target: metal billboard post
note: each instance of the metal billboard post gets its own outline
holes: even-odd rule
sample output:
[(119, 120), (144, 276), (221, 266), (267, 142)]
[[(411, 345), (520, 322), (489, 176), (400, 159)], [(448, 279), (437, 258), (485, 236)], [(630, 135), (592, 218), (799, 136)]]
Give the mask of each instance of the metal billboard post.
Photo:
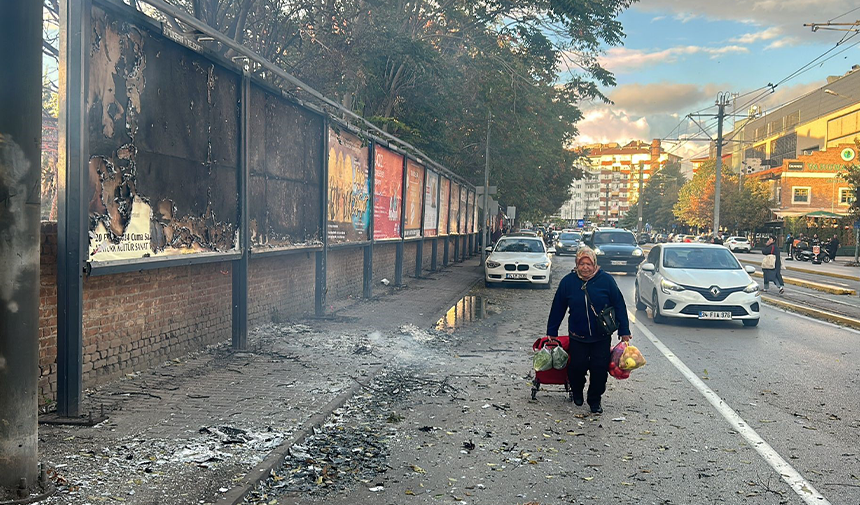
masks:
[(249, 202), (250, 153), (249, 153), (251, 79), (247, 72), (243, 72), (241, 77), (240, 94), (240, 149), (238, 179), (239, 215), (239, 240), (242, 253), (240, 258), (233, 261), (232, 268), (232, 349), (237, 350), (247, 349), (248, 323), (248, 277), (250, 249)]
[(91, 0), (67, 0), (62, 3), (60, 39), (61, 62), (65, 56), (65, 66), (60, 65), (60, 142), (58, 170), (58, 211), (57, 298), (57, 414), (62, 417), (79, 417), (82, 386), (83, 275), (84, 260), (88, 243), (88, 222), (83, 194), (88, 174), (89, 143), (87, 126), (86, 99), (88, 94), (89, 40), (91, 28)]
[(328, 177), (329, 119), (324, 117), (322, 123), (323, 147), (321, 151), (321, 166), (322, 170), (320, 188), (320, 205), (321, 209), (320, 220), (320, 229), (322, 249), (316, 253), (315, 276), (315, 315), (320, 318), (326, 314), (327, 292), (327, 263), (328, 241)]
[(369, 157), (368, 178), (370, 186), (369, 190), (370, 196), (368, 234), (370, 243), (363, 248), (363, 297), (367, 299), (372, 298), (373, 292), (373, 254), (375, 227), (375, 152), (376, 141), (370, 142), (368, 155)]

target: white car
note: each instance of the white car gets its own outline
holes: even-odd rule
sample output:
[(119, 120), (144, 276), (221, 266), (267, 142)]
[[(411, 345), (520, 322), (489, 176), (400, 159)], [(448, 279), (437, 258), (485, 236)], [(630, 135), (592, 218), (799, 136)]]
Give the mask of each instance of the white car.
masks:
[(528, 284), (537, 285), (545, 289), (549, 289), (551, 285), (551, 273), (552, 261), (547, 249), (541, 239), (527, 236), (503, 236), (497, 242), (493, 248), (486, 248), (490, 253), (485, 262), (485, 284), (488, 288), (504, 284)]
[(760, 287), (750, 276), (755, 270), (752, 266), (742, 267), (734, 255), (722, 246), (710, 244), (679, 243), (675, 244), (659, 244), (652, 249), (637, 272), (634, 297), (637, 310), (652, 309), (654, 323), (663, 323), (670, 317), (706, 320), (741, 320), (745, 326), (755, 326), (759, 323), (761, 302)]
[(747, 237), (733, 236), (725, 240), (724, 244), (727, 248), (733, 252), (744, 252), (749, 253), (751, 250), (751, 245)]

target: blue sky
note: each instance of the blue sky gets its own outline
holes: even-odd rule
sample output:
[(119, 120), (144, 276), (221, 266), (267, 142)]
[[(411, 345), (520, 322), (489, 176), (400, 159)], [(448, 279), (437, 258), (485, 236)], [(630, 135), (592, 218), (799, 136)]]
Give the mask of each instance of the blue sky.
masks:
[[(582, 104), (587, 117), (578, 126), (580, 133), (577, 143), (641, 140), (679, 135), (672, 131), (685, 115), (713, 104), (719, 91), (745, 93), (770, 83), (777, 83), (799, 68), (833, 47), (846, 33), (820, 30), (814, 33), (803, 23), (824, 22), (841, 15), (835, 22), (853, 22), (860, 19), (860, 4), (847, 0), (720, 0), (644, 0), (619, 16), (627, 36), (622, 47), (607, 48), (601, 62), (616, 74), (617, 86), (603, 91), (614, 101), (614, 105)], [(779, 85), (774, 93), (760, 97), (755, 103), (765, 108), (770, 108), (825, 85), (826, 76), (843, 74), (860, 61), (860, 44)], [(707, 147), (705, 143), (686, 143), (677, 151), (684, 156), (693, 156)], [(827, 55), (832, 55), (860, 41), (859, 35)], [(695, 128), (684, 123), (680, 133), (694, 133)], [(738, 100), (738, 105), (744, 104), (757, 94)]]

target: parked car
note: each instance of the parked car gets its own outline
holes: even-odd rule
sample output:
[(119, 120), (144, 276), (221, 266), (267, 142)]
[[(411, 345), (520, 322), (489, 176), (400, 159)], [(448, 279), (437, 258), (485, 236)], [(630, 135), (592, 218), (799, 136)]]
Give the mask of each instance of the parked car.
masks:
[(637, 242), (641, 245), (649, 243), (653, 240), (650, 234), (646, 233), (640, 233), (638, 236)]
[(634, 233), (620, 229), (607, 228), (596, 230), (586, 243), (593, 249), (597, 257), (598, 265), (606, 271), (621, 271), (634, 273), (644, 258), (643, 250), (638, 246)]
[(721, 246), (712, 244), (659, 244), (649, 252), (646, 262), (641, 265), (636, 277), (634, 298), (637, 310), (645, 310), (650, 307), (653, 313), (653, 320), (657, 323), (664, 323), (669, 317), (707, 320), (741, 320), (745, 326), (756, 326), (760, 318), (760, 287), (749, 275), (756, 270), (751, 266), (742, 267), (733, 254)]
[(559, 237), (555, 247), (556, 255), (560, 256), (566, 254), (576, 254), (581, 243), (582, 235), (578, 232), (562, 232)]
[(485, 262), (485, 284), (488, 288), (504, 284), (532, 284), (546, 289), (550, 289), (552, 277), (551, 273), (552, 261), (541, 238), (517, 234), (504, 236), (498, 240), (493, 248), (486, 248), (490, 253)]
[(733, 252), (744, 252), (749, 253), (752, 247), (747, 237), (736, 236), (732, 236), (725, 240), (724, 243), (725, 247), (726, 247)]

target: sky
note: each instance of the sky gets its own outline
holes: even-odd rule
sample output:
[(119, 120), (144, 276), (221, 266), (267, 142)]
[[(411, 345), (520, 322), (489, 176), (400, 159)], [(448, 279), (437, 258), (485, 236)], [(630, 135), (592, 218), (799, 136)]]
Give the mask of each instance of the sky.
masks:
[[(618, 85), (602, 90), (614, 102), (611, 106), (598, 102), (580, 104), (585, 117), (578, 125), (577, 145), (599, 142), (626, 142), (633, 140), (703, 137), (696, 126), (683, 118), (689, 113), (716, 114), (716, 95), (721, 92), (738, 93), (737, 110), (744, 113), (754, 104), (770, 109), (825, 85), (827, 76), (844, 74), (860, 62), (860, 34), (823, 30), (813, 31), (803, 23), (854, 22), (860, 19), (860, 1), (848, 0), (642, 0), (619, 17), (626, 35), (623, 46), (608, 47), (601, 58), (602, 65), (614, 73)], [(663, 146), (686, 159), (707, 154), (708, 142), (686, 142), (675, 145), (666, 140)], [(830, 51), (807, 70), (781, 83), (785, 78), (829, 50)], [(705, 117), (699, 119), (713, 137), (716, 131), (716, 120)], [(773, 92), (754, 91), (769, 84), (778, 84)], [(841, 38), (855, 35), (834, 48)], [(728, 120), (724, 128), (730, 131), (732, 122)]]

